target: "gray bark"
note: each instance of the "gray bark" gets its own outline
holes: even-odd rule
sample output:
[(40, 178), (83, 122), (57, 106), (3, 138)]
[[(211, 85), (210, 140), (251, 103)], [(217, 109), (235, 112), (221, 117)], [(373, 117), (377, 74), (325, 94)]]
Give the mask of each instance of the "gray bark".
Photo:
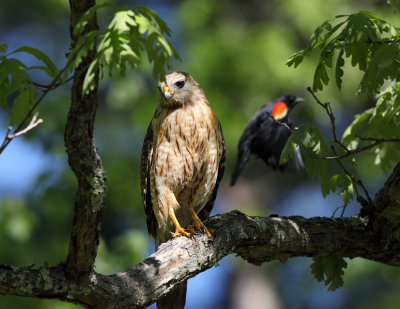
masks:
[(91, 274), (86, 282), (78, 282), (66, 276), (64, 265), (49, 268), (44, 266), (39, 269), (0, 266), (0, 294), (6, 294), (33, 297), (58, 298), (66, 301), (78, 303), (86, 307), (101, 308), (141, 308), (151, 304), (178, 284), (217, 264), (220, 259), (229, 254), (233, 253), (256, 265), (273, 260), (286, 261), (289, 257), (304, 256), (319, 256), (360, 257), (377, 261), (396, 266), (400, 266), (400, 247), (387, 247), (388, 238), (377, 237), (368, 229), (368, 219), (360, 217), (334, 219), (322, 217), (309, 218), (297, 217), (249, 217), (237, 211), (210, 217), (205, 224), (215, 232), (212, 238), (199, 234), (191, 238), (179, 237), (161, 245), (158, 251), (137, 265), (126, 271), (107, 276), (95, 273)]

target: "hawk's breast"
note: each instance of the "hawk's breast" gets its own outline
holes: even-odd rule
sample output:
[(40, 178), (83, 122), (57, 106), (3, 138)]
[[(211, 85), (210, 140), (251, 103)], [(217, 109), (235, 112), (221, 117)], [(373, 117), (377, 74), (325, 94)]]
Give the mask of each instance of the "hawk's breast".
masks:
[(157, 195), (157, 186), (166, 186), (173, 192), (179, 204), (179, 208), (193, 208), (197, 213), (205, 206), (211, 195), (216, 183), (218, 167), (218, 128), (215, 115), (206, 103), (198, 103), (187, 107), (178, 109), (166, 114), (164, 119), (160, 124), (158, 137), (155, 143), (154, 163), (153, 167), (155, 179), (155, 195)]

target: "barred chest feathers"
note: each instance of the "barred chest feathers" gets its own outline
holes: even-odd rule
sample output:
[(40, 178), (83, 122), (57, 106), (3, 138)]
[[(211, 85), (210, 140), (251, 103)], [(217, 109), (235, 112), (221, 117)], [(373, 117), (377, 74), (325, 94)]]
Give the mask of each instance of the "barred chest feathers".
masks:
[[(216, 117), (207, 103), (199, 103), (169, 111), (164, 111), (159, 114), (159, 127), (154, 129), (158, 138), (154, 142), (154, 164), (151, 171), (152, 195), (153, 204), (158, 210), (157, 204), (162, 196), (162, 191), (166, 188), (174, 193), (177, 203), (170, 201), (164, 201), (173, 207), (179, 222), (184, 225), (189, 224), (192, 218), (188, 210), (192, 207), (197, 214), (205, 205), (209, 199), (217, 181), (218, 159), (218, 135), (216, 121)], [(159, 208), (159, 212), (155, 211), (159, 224), (168, 221), (168, 215)]]

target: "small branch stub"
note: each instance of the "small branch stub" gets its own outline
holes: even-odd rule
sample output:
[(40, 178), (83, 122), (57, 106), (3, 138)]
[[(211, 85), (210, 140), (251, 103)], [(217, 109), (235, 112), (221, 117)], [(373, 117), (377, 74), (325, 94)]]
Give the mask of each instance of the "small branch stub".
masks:
[(39, 118), (38, 120), (38, 113), (35, 113), (30, 122), (27, 126), (26, 128), (11, 135), (8, 135), (7, 138), (8, 139), (10, 140), (18, 136), (25, 134), (29, 131), (31, 130), (42, 123), (43, 123), (43, 119)]

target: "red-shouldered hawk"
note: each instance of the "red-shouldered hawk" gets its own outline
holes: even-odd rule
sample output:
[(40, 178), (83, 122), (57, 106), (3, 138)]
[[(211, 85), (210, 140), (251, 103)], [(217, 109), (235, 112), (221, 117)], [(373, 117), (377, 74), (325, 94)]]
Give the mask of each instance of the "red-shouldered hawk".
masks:
[[(202, 222), (211, 212), (216, 196), (219, 183), (223, 176), (225, 164), (225, 146), (221, 126), (216, 116), (210, 107), (206, 95), (190, 74), (182, 72), (175, 72), (166, 76), (166, 82), (159, 82), (158, 87), (161, 94), (155, 113), (146, 133), (142, 151), (141, 168), (141, 184), (149, 234), (155, 239), (157, 247), (171, 238), (180, 235), (190, 237), (190, 233), (194, 233), (195, 228), (203, 230), (208, 236), (212, 236)], [(156, 303), (159, 308), (183, 308), (185, 302), (186, 282)]]

